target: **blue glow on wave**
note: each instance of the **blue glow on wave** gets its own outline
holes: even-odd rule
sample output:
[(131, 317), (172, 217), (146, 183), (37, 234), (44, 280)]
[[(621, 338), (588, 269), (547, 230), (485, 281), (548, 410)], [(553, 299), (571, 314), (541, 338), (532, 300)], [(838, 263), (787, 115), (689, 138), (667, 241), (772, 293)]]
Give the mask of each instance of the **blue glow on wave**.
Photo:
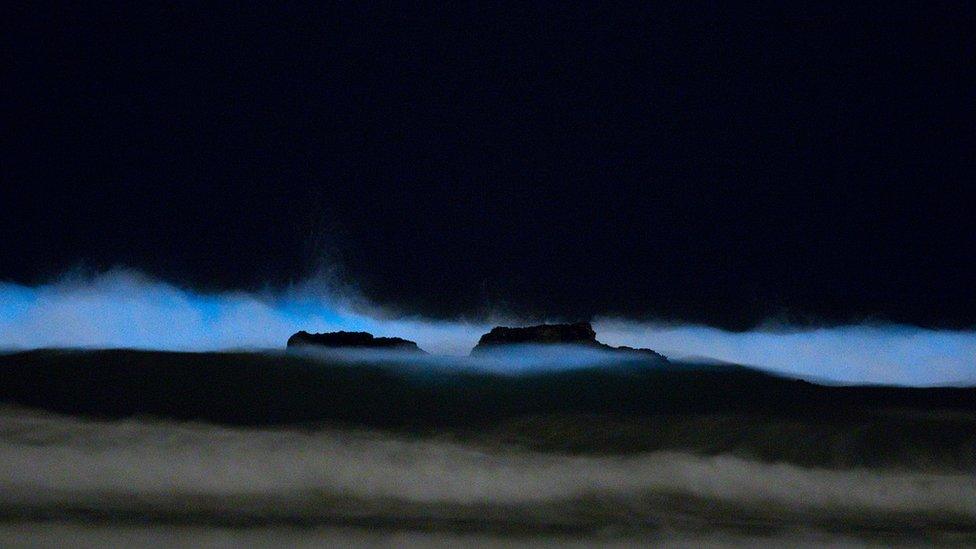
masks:
[[(130, 271), (114, 271), (91, 278), (65, 280), (34, 287), (0, 282), (0, 349), (24, 349), (44, 347), (116, 347), (171, 350), (280, 349), (289, 336), (300, 329), (315, 332), (342, 330), (367, 331), (379, 336), (398, 336), (417, 341), (421, 347), (433, 353), (465, 355), (491, 325), (484, 323), (433, 321), (419, 317), (393, 318), (351, 304), (323, 290), (255, 294), (239, 292), (201, 295)], [(757, 366), (804, 377), (844, 382), (893, 383), (913, 385), (976, 383), (976, 333), (963, 331), (939, 331), (892, 325), (862, 325), (808, 330), (770, 329), (735, 333), (699, 326), (640, 323), (617, 319), (599, 319), (593, 323), (600, 340), (610, 344), (652, 348), (673, 357), (697, 356)], [(519, 322), (509, 320), (498, 322), (512, 326)]]

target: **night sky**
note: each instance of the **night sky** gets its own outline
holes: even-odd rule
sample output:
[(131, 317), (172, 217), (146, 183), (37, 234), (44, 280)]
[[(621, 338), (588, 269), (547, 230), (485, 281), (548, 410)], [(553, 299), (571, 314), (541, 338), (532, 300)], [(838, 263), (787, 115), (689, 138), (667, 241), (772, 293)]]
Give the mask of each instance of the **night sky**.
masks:
[(126, 267), (200, 291), (278, 288), (322, 274), (339, 279), (376, 304), (435, 318), (480, 318), (499, 310), (529, 318), (615, 315), (638, 319), (671, 319), (742, 330), (772, 318), (797, 323), (844, 323), (875, 319), (933, 327), (976, 327), (976, 8), (967, 3), (836, 11), (752, 12), (552, 6), (372, 11), (354, 4), (332, 9), (270, 11), (237, 7), (227, 11), (175, 6), (148, 8), (140, 2), (114, 6), (26, 6), (4, 16), (3, 136), (0, 168), (0, 281), (40, 284), (68, 272)]

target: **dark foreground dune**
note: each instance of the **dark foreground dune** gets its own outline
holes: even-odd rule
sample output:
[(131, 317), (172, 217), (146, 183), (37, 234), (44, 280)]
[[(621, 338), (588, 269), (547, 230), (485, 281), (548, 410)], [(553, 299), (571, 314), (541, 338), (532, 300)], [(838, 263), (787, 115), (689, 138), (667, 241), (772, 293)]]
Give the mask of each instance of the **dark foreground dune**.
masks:
[(275, 353), (172, 353), (120, 350), (86, 351), (44, 350), (0, 355), (0, 519), (0, 542), (34, 539), (27, 532), (46, 532), (51, 541), (67, 535), (95, 544), (192, 542), (254, 545), (338, 543), (394, 545), (531, 544), (625, 545), (679, 541), (688, 544), (968, 544), (976, 540), (976, 388), (833, 387), (779, 377), (748, 368), (621, 359), (525, 370), (517, 375), (479, 370), (470, 358), (448, 359), (419, 356)]

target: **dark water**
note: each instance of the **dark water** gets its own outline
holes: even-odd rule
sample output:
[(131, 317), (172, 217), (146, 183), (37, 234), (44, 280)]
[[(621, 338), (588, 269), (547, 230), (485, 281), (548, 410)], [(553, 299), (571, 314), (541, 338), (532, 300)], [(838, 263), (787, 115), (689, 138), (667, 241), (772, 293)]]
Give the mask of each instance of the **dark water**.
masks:
[(476, 545), (859, 545), (976, 544), (976, 390), (821, 386), (738, 367), (684, 364), (653, 368), (637, 363), (536, 364), (514, 376), (459, 359), (413, 360), (390, 356), (312, 357), (270, 353), (183, 354), (124, 351), (38, 351), (0, 355), (0, 491), (0, 544), (59, 545), (69, 538), (77, 545), (316, 545), (326, 543), (381, 546)]

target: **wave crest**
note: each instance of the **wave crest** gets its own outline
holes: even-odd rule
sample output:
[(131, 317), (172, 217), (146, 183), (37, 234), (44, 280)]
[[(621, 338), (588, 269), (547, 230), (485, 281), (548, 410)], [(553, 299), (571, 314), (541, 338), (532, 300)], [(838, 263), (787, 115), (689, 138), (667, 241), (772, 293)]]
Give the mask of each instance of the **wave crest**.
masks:
[(6, 515), (53, 516), (75, 513), (98, 517), (161, 518), (178, 521), (274, 521), (328, 523), (366, 517), (425, 517), (431, 520), (468, 520), (550, 524), (664, 523), (699, 519), (741, 521), (743, 516), (788, 521), (863, 520), (885, 524), (947, 524), (976, 529), (976, 479), (973, 475), (867, 469), (829, 470), (759, 462), (728, 455), (705, 456), (676, 452), (655, 452), (625, 456), (588, 456), (538, 453), (505, 446), (485, 446), (347, 430), (246, 429), (138, 420), (99, 422), (7, 410), (0, 418), (0, 458), (4, 473), (0, 486), (0, 511)]

